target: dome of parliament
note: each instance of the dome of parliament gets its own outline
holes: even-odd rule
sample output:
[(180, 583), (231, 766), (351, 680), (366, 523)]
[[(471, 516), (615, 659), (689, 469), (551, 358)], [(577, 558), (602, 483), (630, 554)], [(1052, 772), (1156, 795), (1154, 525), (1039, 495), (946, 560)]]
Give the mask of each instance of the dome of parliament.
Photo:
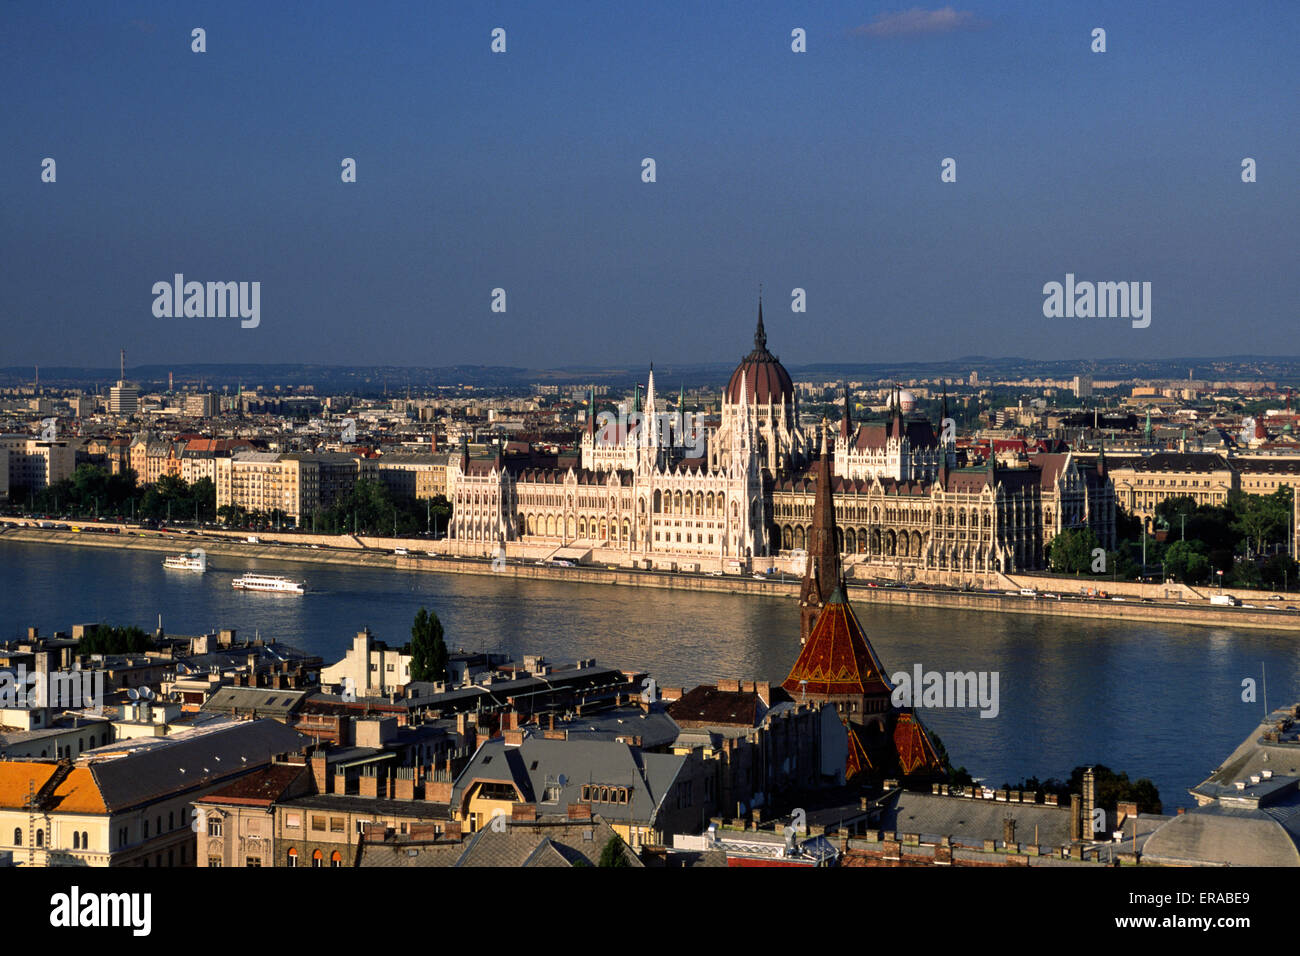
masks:
[(768, 351), (760, 301), (757, 327), (754, 339), (754, 349), (743, 359), (731, 376), (724, 394), (724, 402), (733, 405), (739, 404), (742, 381), (746, 382), (748, 387), (747, 401), (751, 404), (793, 404), (793, 383), (788, 373), (776, 356)]

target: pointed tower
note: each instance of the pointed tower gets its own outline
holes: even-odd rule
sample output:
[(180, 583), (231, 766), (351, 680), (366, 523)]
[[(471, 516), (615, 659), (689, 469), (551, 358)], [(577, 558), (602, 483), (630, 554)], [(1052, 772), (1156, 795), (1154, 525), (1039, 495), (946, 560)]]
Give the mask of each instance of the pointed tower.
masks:
[(915, 779), (942, 779), (943, 765), (923, 726), (911, 710), (893, 706), (893, 689), (886, 672), (847, 599), (838, 552), (835, 543), (835, 522), (825, 424), (821, 454), (817, 464), (813, 532), (801, 595), (801, 651), (782, 687), (796, 703), (807, 700), (833, 706), (847, 730), (847, 751), (844, 778), (847, 782), (863, 773), (875, 778), (898, 774)]
[(825, 422), (823, 422), (820, 453), (814, 472), (815, 489), (814, 508), (804, 578), (800, 593), (801, 645), (806, 647), (818, 617), (833, 592), (843, 585), (843, 576), (837, 544), (832, 495), (832, 480)]
[(646, 390), (646, 397), (642, 431), (644, 445), (651, 448), (658, 449), (659, 445), (658, 420), (654, 382), (654, 375), (653, 364), (651, 362)]
[(742, 370), (740, 396), (735, 424), (731, 434), (729, 473), (731, 477), (742, 477), (748, 474), (753, 464), (753, 429), (749, 414), (746, 371)]
[(847, 384), (847, 380), (843, 382), (844, 402), (844, 409), (840, 424), (840, 438), (846, 442), (851, 437), (853, 428), (852, 413), (852, 402)]

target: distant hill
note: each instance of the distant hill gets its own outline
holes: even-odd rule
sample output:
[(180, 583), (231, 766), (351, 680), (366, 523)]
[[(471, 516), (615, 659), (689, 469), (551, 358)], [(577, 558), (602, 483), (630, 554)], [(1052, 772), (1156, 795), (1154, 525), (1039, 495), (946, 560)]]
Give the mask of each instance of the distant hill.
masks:
[[(488, 389), (520, 389), (536, 383), (564, 385), (598, 384), (624, 388), (645, 379), (646, 369), (639, 366), (578, 366), (549, 369), (467, 365), (427, 368), (392, 366), (335, 366), (304, 364), (179, 364), (138, 366), (127, 369), (128, 379), (150, 389), (165, 387), (170, 373), (178, 390), (205, 387), (213, 390), (283, 386), (311, 386), (324, 394), (401, 395), (406, 391), (463, 385)], [(1300, 383), (1300, 357), (1237, 356), (1214, 358), (1059, 360), (1040, 360), (1012, 357), (971, 356), (934, 362), (847, 364), (822, 363), (786, 366), (794, 379), (805, 381), (871, 381), (920, 378), (967, 379), (974, 370), (982, 381), (1031, 378), (1067, 379), (1077, 374), (1090, 374), (1096, 379), (1188, 379), (1189, 369), (1197, 380), (1266, 380), (1289, 384)], [(720, 387), (735, 368), (733, 363), (656, 366), (656, 377), (661, 389)], [(117, 380), (118, 368), (41, 367), (42, 386), (105, 389)], [(0, 368), (0, 387), (31, 385), (35, 371), (31, 366)]]

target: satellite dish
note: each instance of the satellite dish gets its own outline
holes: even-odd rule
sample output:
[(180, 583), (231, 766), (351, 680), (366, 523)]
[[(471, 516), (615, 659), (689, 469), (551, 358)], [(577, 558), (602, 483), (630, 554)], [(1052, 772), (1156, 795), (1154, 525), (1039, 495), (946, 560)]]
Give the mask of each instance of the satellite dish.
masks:
[(138, 700), (140, 696), (139, 692), (133, 688), (127, 688), (127, 695), (130, 700)]
[(189, 674), (189, 668), (185, 664), (181, 663), (177, 663), (176, 668), (176, 672), (179, 674)]
[(567, 786), (567, 778), (565, 774), (560, 774), (558, 780), (559, 787), (563, 787)]
[(154, 692), (147, 686), (143, 686), (139, 688), (139, 697), (142, 699), (149, 700), (154, 698), (155, 696)]

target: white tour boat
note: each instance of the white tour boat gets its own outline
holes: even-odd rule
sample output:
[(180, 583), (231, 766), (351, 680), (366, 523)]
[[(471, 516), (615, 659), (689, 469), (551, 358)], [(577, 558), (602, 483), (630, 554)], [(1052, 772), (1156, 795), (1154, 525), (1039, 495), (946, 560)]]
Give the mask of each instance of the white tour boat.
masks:
[(304, 584), (300, 582), (295, 582), (281, 576), (264, 575), (252, 573), (247, 573), (232, 580), (232, 588), (239, 589), (304, 594)]
[(201, 572), (205, 572), (207, 568), (206, 561), (206, 553), (201, 549), (195, 549), (189, 552), (179, 555), (165, 557), (162, 562), (162, 566), (167, 569)]

